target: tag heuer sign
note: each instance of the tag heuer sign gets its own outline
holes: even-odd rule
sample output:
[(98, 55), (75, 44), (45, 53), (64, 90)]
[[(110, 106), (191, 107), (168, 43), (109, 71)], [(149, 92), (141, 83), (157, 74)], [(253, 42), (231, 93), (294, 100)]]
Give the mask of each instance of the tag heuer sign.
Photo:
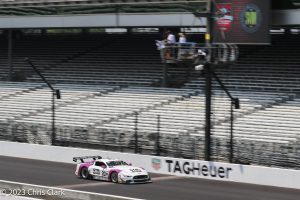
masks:
[(155, 170), (159, 170), (161, 167), (161, 160), (157, 158), (153, 158), (152, 161), (152, 166)]

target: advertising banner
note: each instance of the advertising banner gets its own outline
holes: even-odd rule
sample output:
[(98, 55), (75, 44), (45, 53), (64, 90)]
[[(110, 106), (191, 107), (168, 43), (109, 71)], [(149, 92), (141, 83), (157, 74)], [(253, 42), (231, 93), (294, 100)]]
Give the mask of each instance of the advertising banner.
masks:
[(212, 6), (212, 15), (213, 22), (212, 27), (213, 43), (223, 43), (246, 44), (269, 44), (270, 42), (269, 28), (270, 20), (270, 0), (214, 0)]

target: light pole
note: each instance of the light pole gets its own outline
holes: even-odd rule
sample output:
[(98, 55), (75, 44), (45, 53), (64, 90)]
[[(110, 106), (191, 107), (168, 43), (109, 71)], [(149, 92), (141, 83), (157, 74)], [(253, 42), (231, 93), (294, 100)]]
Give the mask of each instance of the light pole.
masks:
[(136, 154), (139, 153), (138, 138), (138, 112), (134, 112), (134, 117), (135, 115), (134, 120), (134, 132), (135, 148), (135, 152)]
[(52, 104), (51, 108), (52, 112), (52, 136), (51, 141), (52, 145), (55, 145), (56, 143), (56, 137), (55, 120), (55, 96), (57, 100), (61, 98), (60, 91), (53, 88), (52, 86), (40, 72), (36, 67), (31, 61), (29, 58), (25, 58), (25, 60), (33, 69), (41, 78), (47, 85), (51, 90), (52, 92)]
[(233, 147), (234, 143), (233, 140), (233, 126), (234, 118), (233, 105), (235, 109), (240, 109), (240, 105), (239, 100), (238, 98), (234, 98), (230, 93), (223, 83), (222, 82), (218, 77), (214, 71), (212, 70), (211, 72), (213, 76), (216, 80), (222, 89), (227, 95), (230, 99), (231, 100), (230, 111), (230, 153), (229, 160), (232, 164), (233, 162)]
[(234, 124), (233, 126), (234, 118), (234, 113), (233, 106), (235, 109), (239, 109), (240, 108), (239, 99), (235, 98), (233, 99), (231, 99), (230, 117), (230, 155), (229, 159), (230, 163), (233, 163), (233, 159), (234, 155), (233, 157), (234, 148), (233, 150), (234, 145), (233, 134), (233, 130)]
[(233, 112), (233, 105), (235, 109), (239, 109), (240, 108), (239, 99), (233, 97), (225, 86), (214, 71), (212, 67), (213, 66), (215, 66), (211, 63), (208, 62), (201, 64), (195, 66), (195, 71), (199, 71), (203, 70), (205, 75), (205, 96), (206, 94), (205, 113), (205, 160), (210, 162), (211, 158), (211, 108), (212, 86), (212, 77), (216, 80), (222, 89), (227, 95), (230, 99), (231, 100), (230, 115), (230, 153), (229, 160), (232, 164), (233, 160), (233, 123), (234, 119)]
[(205, 103), (205, 143), (205, 159), (206, 161), (210, 161), (211, 159), (211, 104), (212, 86), (212, 81), (210, 65), (209, 63), (206, 63), (204, 66), (205, 80), (205, 94), (206, 98)]
[(161, 152), (160, 143), (160, 125), (161, 119), (160, 115), (157, 115), (157, 127), (156, 142), (156, 156), (160, 156), (160, 150)]
[(8, 32), (8, 81), (11, 81), (12, 79), (13, 68), (12, 61), (12, 49), (13, 45), (12, 44), (13, 42), (12, 29), (9, 29)]

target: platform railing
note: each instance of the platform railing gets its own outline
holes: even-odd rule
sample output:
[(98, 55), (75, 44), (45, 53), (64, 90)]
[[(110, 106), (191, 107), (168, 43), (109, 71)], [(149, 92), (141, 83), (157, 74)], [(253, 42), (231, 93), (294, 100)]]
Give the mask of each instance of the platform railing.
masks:
[[(239, 52), (238, 46), (234, 44), (214, 44), (210, 46), (207, 46), (204, 44), (195, 43), (191, 42), (185, 43), (177, 43), (169, 44), (157, 43), (158, 49), (161, 53), (161, 58), (164, 63), (174, 63), (187, 62), (196, 65), (207, 62), (213, 62), (213, 64), (230, 64), (237, 61)], [(213, 56), (213, 60), (209, 59)]]

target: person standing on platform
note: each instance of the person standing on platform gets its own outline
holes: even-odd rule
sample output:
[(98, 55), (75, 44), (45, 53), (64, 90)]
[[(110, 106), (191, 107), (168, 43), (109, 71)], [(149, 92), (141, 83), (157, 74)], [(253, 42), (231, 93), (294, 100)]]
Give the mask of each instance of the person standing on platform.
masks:
[(167, 44), (172, 44), (176, 43), (176, 39), (174, 34), (170, 31), (168, 31), (167, 42)]
[(179, 43), (186, 43), (187, 41), (186, 37), (184, 33), (180, 33), (178, 34), (179, 36)]

